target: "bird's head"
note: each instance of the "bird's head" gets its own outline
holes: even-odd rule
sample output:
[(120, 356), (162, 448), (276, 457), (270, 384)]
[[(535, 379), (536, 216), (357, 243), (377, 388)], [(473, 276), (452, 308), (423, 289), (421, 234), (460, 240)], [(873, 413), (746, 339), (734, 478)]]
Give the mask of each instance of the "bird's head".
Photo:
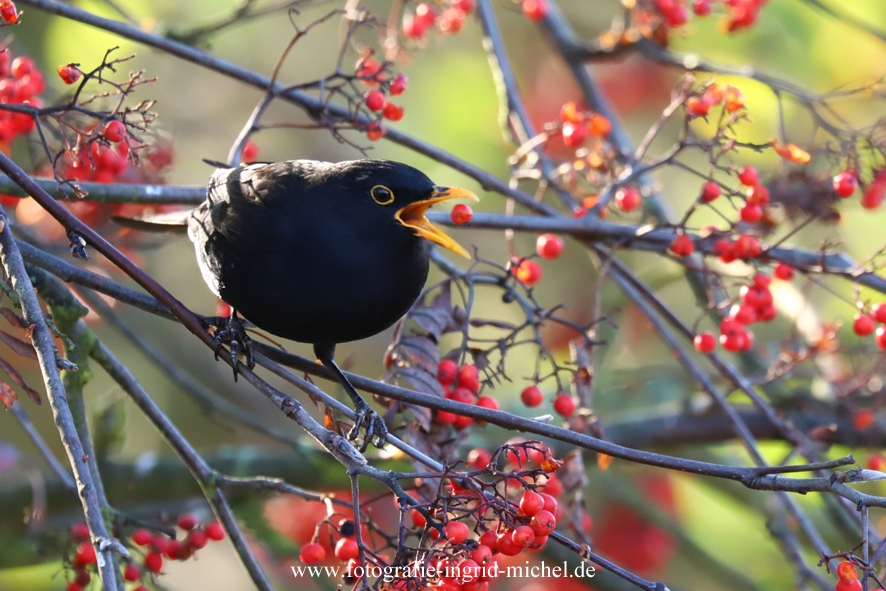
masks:
[(435, 185), (424, 173), (408, 165), (386, 160), (361, 160), (338, 164), (340, 169), (357, 198), (366, 200), (367, 206), (375, 208), (374, 213), (381, 213), (398, 225), (411, 229), (415, 235), (437, 244), (466, 258), (470, 258), (468, 252), (452, 238), (433, 225), (425, 216), (429, 208), (436, 204), (453, 199), (479, 200), (475, 194), (465, 189)]

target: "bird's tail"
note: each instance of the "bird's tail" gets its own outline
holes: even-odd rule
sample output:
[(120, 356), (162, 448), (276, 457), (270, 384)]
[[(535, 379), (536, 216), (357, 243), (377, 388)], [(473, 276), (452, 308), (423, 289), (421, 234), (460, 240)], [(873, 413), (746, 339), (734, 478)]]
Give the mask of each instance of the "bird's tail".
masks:
[(163, 233), (161, 232), (187, 234), (188, 224), (188, 218), (193, 210), (185, 210), (179, 211), (145, 215), (136, 217), (122, 217), (116, 216), (112, 217), (113, 221), (121, 226), (140, 231), (146, 232)]

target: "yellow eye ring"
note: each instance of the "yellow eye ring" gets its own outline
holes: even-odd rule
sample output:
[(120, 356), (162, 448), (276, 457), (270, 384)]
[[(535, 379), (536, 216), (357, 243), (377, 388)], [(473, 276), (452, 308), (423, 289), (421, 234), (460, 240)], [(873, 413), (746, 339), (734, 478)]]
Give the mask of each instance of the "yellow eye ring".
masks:
[(393, 192), (387, 187), (380, 185), (376, 185), (371, 190), (371, 196), (375, 202), (381, 205), (387, 205), (392, 203), (395, 198)]

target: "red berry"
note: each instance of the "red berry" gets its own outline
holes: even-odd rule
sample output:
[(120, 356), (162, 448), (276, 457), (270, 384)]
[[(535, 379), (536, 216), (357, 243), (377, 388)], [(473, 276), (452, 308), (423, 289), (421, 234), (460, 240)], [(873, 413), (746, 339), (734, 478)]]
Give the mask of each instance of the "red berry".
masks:
[(461, 544), (467, 539), (470, 533), (470, 530), (467, 524), (459, 521), (449, 521), (444, 527), (444, 532), (448, 541), (453, 544)]
[(480, 389), (479, 371), (475, 364), (465, 364), (458, 368), (457, 375), (457, 383), (460, 388), (464, 388), (474, 393), (478, 393)]
[(225, 539), (225, 532), (224, 528), (221, 523), (215, 521), (206, 525), (205, 532), (208, 538), (214, 541), (219, 541)]
[(365, 92), (364, 96), (364, 102), (367, 108), (372, 111), (380, 111), (384, 108), (386, 101), (384, 93), (379, 90), (373, 90)]
[(32, 59), (25, 56), (16, 57), (12, 62), (10, 72), (15, 79), (20, 79), (36, 70), (36, 67)]
[(141, 577), (141, 572), (138, 567), (133, 564), (127, 564), (124, 570), (123, 578), (127, 581), (138, 581)]
[(835, 587), (835, 591), (862, 591), (863, 589), (862, 583), (856, 579), (850, 581), (838, 580)]
[(493, 410), (499, 410), (500, 408), (497, 402), (494, 398), (487, 396), (480, 396), (476, 402), (476, 406)]
[(853, 328), (854, 332), (859, 336), (866, 336), (872, 334), (877, 326), (874, 319), (867, 315), (859, 313), (854, 317)]
[(588, 118), (587, 127), (591, 136), (601, 138), (605, 137), (610, 133), (612, 126), (608, 119), (604, 116), (598, 113), (594, 113)]
[(68, 530), (69, 537), (75, 542), (84, 542), (90, 540), (90, 535), (89, 530), (86, 524), (82, 522), (78, 522), (71, 525)]
[(132, 537), (132, 541), (136, 544), (140, 546), (146, 546), (150, 544), (153, 538), (151, 532), (145, 529), (138, 529), (133, 533)]
[(511, 537), (512, 541), (516, 544), (524, 548), (529, 546), (535, 539), (535, 533), (531, 527), (524, 525), (525, 526), (520, 526), (515, 529)]
[(456, 414), (446, 411), (436, 411), (434, 420), (438, 423), (443, 424), (453, 424), (456, 420)]
[(473, 214), (472, 208), (466, 204), (458, 203), (453, 208), (451, 212), (451, 218), (453, 222), (458, 225), (462, 225), (471, 221)]
[(683, 257), (691, 255), (695, 250), (695, 246), (691, 238), (687, 235), (681, 233), (674, 238), (669, 247), (669, 248), (676, 256)]
[(477, 564), (481, 566), (489, 564), (492, 559), (492, 551), (490, 547), (481, 543), (474, 550), (471, 555), (471, 559)]
[(858, 187), (858, 180), (855, 174), (850, 171), (845, 171), (836, 175), (833, 179), (833, 187), (836, 194), (843, 198), (848, 198), (854, 194)]
[(112, 120), (104, 127), (104, 135), (107, 140), (113, 143), (117, 143), (124, 139), (125, 135), (125, 126), (120, 120)]
[(94, 546), (89, 542), (81, 542), (78, 546), (73, 559), (74, 566), (88, 566), (97, 563), (97, 555)]
[(743, 221), (749, 223), (758, 223), (762, 218), (763, 212), (761, 206), (750, 203), (746, 203), (740, 210), (740, 216)]
[(506, 556), (515, 556), (523, 550), (523, 547), (517, 544), (513, 540), (513, 530), (509, 529), (499, 534), (497, 538), (496, 545), (497, 550), (502, 554)]
[(768, 289), (773, 278), (765, 273), (759, 272), (754, 275), (752, 279), (754, 288), (761, 290)]
[[(559, 506), (558, 502), (555, 497), (551, 494), (544, 493), (540, 493), (544, 501), (544, 505), (543, 509), (547, 511), (556, 516), (559, 510)], [(557, 483), (558, 485), (558, 481), (551, 479), (546, 486), (550, 489), (551, 485)]]
[(734, 250), (736, 258), (747, 259), (752, 259), (757, 257), (763, 252), (758, 238), (752, 235), (740, 235), (734, 244)]
[[(498, 533), (493, 530), (489, 530), (480, 536), (479, 541), (480, 545), (486, 546), (490, 548), (490, 549), (495, 548), (497, 543)], [(475, 559), (475, 561), (480, 562)]]
[(881, 172), (865, 190), (862, 196), (861, 203), (862, 207), (866, 209), (877, 209), (881, 204), (884, 198), (884, 193), (886, 193), (886, 180)]
[(521, 393), (521, 400), (526, 407), (536, 407), (540, 405), (543, 400), (543, 394), (537, 386), (533, 385), (524, 389)]
[(536, 247), (536, 251), (541, 258), (551, 260), (558, 258), (562, 253), (564, 249), (564, 242), (562, 238), (555, 234), (543, 234), (537, 237)]
[(415, 509), (411, 509), (410, 514), (411, 520), (414, 526), (422, 528), (426, 526), (427, 521), (423, 514)]
[(324, 560), (326, 556), (326, 552), (322, 545), (315, 542), (311, 542), (303, 545), (299, 552), (299, 559), (303, 564), (310, 565), (316, 564)]
[(516, 277), (518, 281), (527, 286), (534, 286), (542, 278), (542, 270), (540, 266), (537, 262), (530, 260), (523, 260), (518, 265), (511, 267), (511, 272)]
[(858, 576), (855, 566), (851, 561), (843, 560), (837, 567), (837, 574), (839, 579), (845, 581), (850, 581), (857, 580)]
[(208, 539), (206, 533), (200, 529), (192, 530), (185, 539), (185, 544), (192, 549), (197, 550), (204, 548), (206, 546)]
[(706, 16), (710, 14), (711, 10), (711, 0), (693, 0), (692, 8), (694, 13), (698, 16)]
[(483, 469), (488, 465), (491, 460), (491, 453), (487, 450), (483, 448), (474, 448), (468, 453), (467, 460), (467, 465), (470, 467), (478, 470)]
[(626, 187), (619, 190), (616, 194), (614, 199), (618, 208), (625, 212), (633, 211), (639, 208), (642, 204), (642, 197), (639, 191), (633, 187)]
[(72, 64), (58, 66), (57, 71), (60, 78), (68, 85), (72, 84), (78, 81), (81, 76), (81, 73), (77, 67)]
[(389, 86), (389, 93), (393, 96), (399, 95), (403, 93), (406, 89), (408, 84), (408, 80), (406, 76), (402, 73), (396, 75), (392, 80)]
[(474, 0), (454, 0), (452, 4), (461, 10), (466, 14), (470, 13), (474, 10), (475, 6)]
[(382, 113), (384, 118), (393, 121), (398, 121), (402, 119), (404, 115), (404, 111), (403, 107), (387, 102), (384, 106)]
[(546, 536), (553, 532), (556, 526), (556, 520), (553, 514), (546, 510), (542, 509), (533, 515), (530, 526), (536, 536)]
[(871, 310), (871, 314), (874, 319), (879, 323), (886, 323), (886, 303), (877, 303), (872, 306)]
[(736, 256), (733, 243), (727, 239), (719, 239), (713, 244), (712, 253), (718, 257), (722, 262), (727, 263), (735, 261), (737, 257)]
[(794, 272), (794, 268), (787, 264), (782, 262), (777, 264), (773, 272), (775, 277), (781, 280), (785, 281), (789, 281), (793, 278)]
[(706, 203), (710, 203), (717, 199), (721, 194), (720, 186), (714, 181), (708, 181), (702, 186), (701, 199)]
[(545, 500), (542, 495), (533, 491), (526, 491), (523, 494), (519, 503), (519, 507), (521, 515), (532, 516), (534, 515), (539, 511), (545, 508)]
[(345, 561), (358, 558), (359, 554), (359, 548), (354, 537), (342, 537), (337, 543), (334, 550), (335, 556), (340, 560)]
[(710, 332), (703, 332), (696, 335), (694, 339), (694, 346), (699, 352), (708, 353), (714, 350), (716, 346), (716, 338), (714, 334)]
[(68, 582), (66, 586), (66, 591), (83, 591), (83, 587), (79, 584), (75, 582)]
[(881, 326), (877, 328), (875, 335), (875, 342), (880, 349), (886, 350), (886, 326)]
[(523, 4), (522, 7), (524, 15), (531, 21), (538, 21), (543, 19), (547, 16), (548, 8), (546, 0), (523, 0)]
[(156, 552), (148, 552), (144, 558), (144, 566), (147, 571), (154, 573), (159, 573), (162, 568), (163, 562), (163, 558), (161, 554)]
[(563, 143), (569, 147), (577, 147), (583, 144), (588, 135), (588, 131), (585, 125), (569, 123), (563, 123), (562, 132)]
[(747, 203), (756, 205), (761, 207), (767, 205), (770, 200), (770, 194), (768, 188), (762, 185), (756, 185), (748, 189), (747, 194)]
[(380, 124), (376, 122), (372, 122), (367, 126), (366, 131), (367, 138), (371, 141), (376, 141), (381, 138), (385, 136), (386, 130)]
[(757, 311), (758, 313), (757, 322), (769, 322), (775, 319), (777, 315), (777, 311), (774, 306), (770, 305), (763, 309)]
[(260, 150), (257, 144), (251, 140), (248, 140), (244, 145), (242, 151), (242, 158), (244, 162), (253, 162), (259, 157)]
[(572, 415), (576, 407), (575, 402), (571, 396), (567, 394), (560, 394), (554, 398), (553, 406), (554, 410), (559, 414), (565, 417)]
[(456, 34), (462, 29), (466, 16), (465, 12), (456, 7), (450, 7), (443, 11), (438, 22), (438, 29), (445, 34)]
[(687, 109), (691, 115), (698, 117), (703, 117), (708, 114), (712, 105), (707, 97), (702, 96), (700, 97), (692, 97), (688, 98), (686, 103)]
[(455, 381), (458, 369), (457, 364), (450, 359), (444, 359), (439, 362), (437, 373), (437, 379), (440, 384), (445, 386), (450, 384)]
[(466, 388), (456, 388), (446, 395), (447, 399), (462, 403), (463, 404), (469, 404), (473, 403), (474, 399), (474, 395), (473, 391)]
[(740, 305), (733, 305), (729, 315), (742, 325), (748, 325), (754, 323), (757, 319), (757, 313), (755, 308), (746, 304)]
[(738, 172), (738, 179), (743, 185), (751, 187), (759, 184), (759, 175), (757, 169), (752, 166), (745, 166)]
[(197, 517), (192, 514), (184, 514), (178, 517), (177, 523), (180, 528), (184, 530), (189, 531), (195, 528), (199, 523)]
[(769, 306), (773, 303), (773, 298), (771, 292), (768, 288), (760, 289), (753, 286), (743, 286), (740, 292), (741, 297), (744, 303), (757, 310), (761, 310)]
[(0, 16), (9, 24), (14, 24), (18, 21), (19, 17), (15, 4), (11, 1), (5, 0), (0, 3)]

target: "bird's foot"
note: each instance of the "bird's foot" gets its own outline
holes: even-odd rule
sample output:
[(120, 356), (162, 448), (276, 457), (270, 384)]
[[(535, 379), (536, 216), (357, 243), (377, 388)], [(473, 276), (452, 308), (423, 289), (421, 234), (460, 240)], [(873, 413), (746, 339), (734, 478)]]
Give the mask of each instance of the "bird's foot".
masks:
[(225, 344), (229, 345), (230, 360), (233, 370), (234, 378), (237, 382), (239, 371), (239, 357), (241, 353), (246, 356), (246, 365), (251, 371), (255, 366), (255, 361), (252, 354), (251, 339), (247, 334), (243, 325), (235, 312), (228, 318), (219, 318), (217, 322), (212, 325), (215, 329), (214, 336), (215, 360), (219, 359), (219, 352)]
[[(378, 448), (384, 448), (388, 432), (383, 419), (364, 400), (360, 399), (355, 403), (355, 423), (348, 433), (347, 438), (358, 446), (360, 452), (364, 452), (367, 448), (370, 442)], [(361, 436), (361, 430), (365, 431)]]

